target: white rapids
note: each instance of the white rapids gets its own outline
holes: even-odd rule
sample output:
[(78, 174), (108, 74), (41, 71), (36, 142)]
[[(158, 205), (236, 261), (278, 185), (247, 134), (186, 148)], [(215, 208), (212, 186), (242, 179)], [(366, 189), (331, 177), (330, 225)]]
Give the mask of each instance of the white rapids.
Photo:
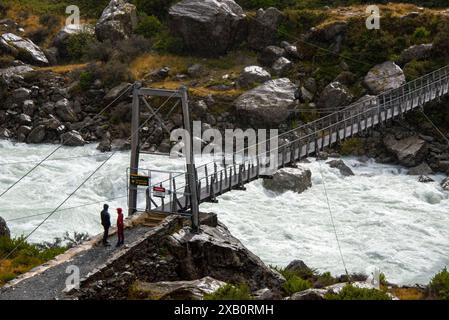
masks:
[[(313, 187), (300, 195), (290, 192), (276, 195), (264, 189), (260, 180), (247, 185), (247, 192), (234, 191), (221, 196), (218, 204), (201, 204), (202, 211), (215, 211), (232, 233), (267, 264), (284, 266), (294, 259), (299, 259), (320, 271), (330, 271), (334, 274), (340, 274), (344, 272), (326, 200), (321, 172), (327, 189), (331, 208), (344, 259), (349, 272), (368, 272), (376, 267), (386, 274), (388, 281), (404, 284), (427, 283), (433, 274), (449, 264), (449, 192), (445, 192), (438, 184), (444, 176), (432, 176), (436, 182), (424, 184), (417, 181), (417, 177), (406, 175), (406, 169), (395, 166), (378, 164), (371, 160), (365, 163), (353, 158), (344, 158), (345, 162), (353, 169), (355, 176), (345, 178), (322, 161), (321, 166), (313, 158), (309, 164), (302, 164), (312, 170)], [(94, 145), (76, 148), (63, 148), (51, 157), (60, 159), (46, 162), (0, 199), (0, 214), (7, 222), (14, 236), (25, 235), (34, 229), (49, 214), (23, 219), (19, 218), (52, 211), (59, 204), (94, 170), (108, 157), (96, 151)], [(60, 211), (49, 218), (29, 239), (34, 242), (49, 241), (67, 231), (85, 232), (95, 234), (100, 232), (99, 215), (103, 202), (108, 202), (112, 208), (121, 207), (126, 210), (127, 195), (126, 172), (129, 165), (129, 152), (122, 152), (115, 155), (99, 172), (64, 205), (61, 209), (96, 203), (91, 205)], [(26, 145), (0, 140), (0, 193), (36, 164), (27, 161), (38, 161), (54, 149), (54, 145)], [(184, 171), (183, 159), (171, 160), (161, 156), (146, 156), (139, 166), (161, 170)]]

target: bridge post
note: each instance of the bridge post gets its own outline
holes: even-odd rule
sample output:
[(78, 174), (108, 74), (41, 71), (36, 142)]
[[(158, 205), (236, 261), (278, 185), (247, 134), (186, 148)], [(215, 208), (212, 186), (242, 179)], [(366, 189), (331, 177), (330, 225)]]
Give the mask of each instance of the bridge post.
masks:
[[(141, 83), (137, 82), (133, 85), (132, 119), (131, 128), (131, 151), (130, 170), (130, 174), (138, 174), (139, 158), (139, 132), (138, 134), (139, 122), (140, 109), (139, 100), (139, 91), (141, 87)], [(136, 212), (137, 208), (137, 185), (129, 185), (128, 208), (128, 214), (132, 215)]]
[(199, 213), (199, 205), (197, 187), (198, 186), (196, 173), (195, 166), (195, 159), (193, 144), (194, 139), (193, 135), (193, 131), (191, 127), (190, 114), (188, 103), (188, 97), (187, 88), (183, 86), (179, 89), (181, 94), (181, 98), (183, 114), (184, 124), (184, 128), (189, 134), (189, 150), (187, 150), (186, 160), (187, 174), (190, 196), (192, 215), (192, 231), (197, 234), (200, 230)]

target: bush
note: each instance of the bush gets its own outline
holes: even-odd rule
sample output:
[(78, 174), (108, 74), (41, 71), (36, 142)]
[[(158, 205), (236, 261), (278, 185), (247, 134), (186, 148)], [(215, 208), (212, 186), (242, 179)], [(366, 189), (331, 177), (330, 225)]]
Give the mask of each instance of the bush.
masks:
[(39, 23), (43, 26), (50, 30), (53, 30), (59, 27), (60, 25), (60, 19), (58, 16), (50, 14), (44, 14), (39, 17)]
[(136, 29), (136, 33), (144, 37), (149, 39), (155, 36), (161, 29), (162, 25), (158, 18), (152, 15), (151, 16), (145, 15), (144, 14), (141, 18), (139, 23)]
[(426, 39), (430, 36), (430, 32), (424, 27), (417, 27), (413, 34), (413, 39), (418, 42), (422, 41)]
[(82, 72), (79, 77), (79, 85), (82, 90), (87, 90), (90, 88), (94, 81), (94, 76), (89, 72), (85, 72), (87, 71), (83, 72)]
[[(128, 65), (114, 58), (109, 61), (105, 63), (98, 63), (89, 64), (85, 71), (82, 73), (87, 73), (83, 76), (84, 78), (86, 87), (91, 76), (93, 80), (100, 79), (106, 87), (110, 88), (115, 86), (123, 82), (127, 82), (132, 81), (132, 78), (128, 68)], [(78, 79), (81, 80), (81, 74), (78, 75)], [(82, 90), (81, 83), (80, 83), (80, 87)]]
[(86, 58), (90, 60), (95, 60), (104, 62), (108, 62), (112, 60), (118, 61), (122, 63), (128, 63), (137, 57), (151, 50), (151, 42), (147, 39), (140, 35), (138, 36), (134, 36), (128, 39), (122, 40), (114, 43), (109, 40), (102, 42), (94, 41), (89, 44), (86, 53)]
[(363, 142), (360, 138), (349, 138), (349, 139), (342, 141), (340, 148), (340, 153), (347, 156), (350, 155), (361, 155), (364, 153), (364, 149)]
[(230, 284), (226, 284), (226, 285), (220, 288), (212, 294), (207, 294), (204, 296), (204, 300), (250, 300), (252, 299), (249, 288), (246, 284), (242, 284), (235, 286)]
[(308, 289), (312, 287), (311, 283), (307, 280), (304, 280), (297, 276), (293, 274), (286, 278), (286, 282), (283, 284), (282, 288), (286, 295), (289, 296), (297, 292), (300, 292)]
[(348, 284), (337, 294), (331, 293), (326, 293), (325, 299), (330, 300), (391, 300), (391, 297), (386, 293), (382, 291), (376, 290), (378, 289), (357, 288), (353, 286)]
[(236, 0), (236, 2), (246, 9), (255, 9), (273, 7), (278, 7), (276, 8), (281, 9), (294, 5), (296, 2), (296, 0)]
[(133, 2), (136, 6), (138, 10), (148, 15), (152, 15), (156, 16), (160, 18), (164, 18), (168, 15), (168, 11), (171, 5), (177, 1), (175, 0), (133, 0)]
[(87, 32), (80, 32), (82, 33), (75, 34), (68, 38), (67, 43), (67, 58), (71, 61), (78, 61), (83, 60), (86, 56), (91, 43), (96, 42), (95, 37), (91, 34)]
[(444, 29), (438, 33), (435, 37), (432, 50), (432, 54), (434, 58), (449, 58), (449, 30), (445, 29)]
[(449, 273), (445, 267), (441, 272), (437, 273), (432, 279), (429, 285), (430, 293), (432, 297), (437, 299), (444, 300), (449, 300)]
[(9, 257), (5, 260), (0, 261), (0, 286), (13, 279), (18, 275), (28, 271), (35, 267), (52, 259), (58, 255), (66, 251), (67, 247), (60, 244), (51, 248), (47, 248), (44, 246), (36, 244), (31, 244), (25, 241), (25, 238), (22, 237), (10, 239), (5, 237), (0, 237), (0, 256), (4, 257), (4, 256), (9, 255)]
[(172, 36), (169, 32), (168, 30), (162, 30), (162, 31), (158, 33), (156, 37), (154, 39), (154, 48), (158, 51), (163, 53), (182, 54), (185, 50), (183, 41), (181, 38)]

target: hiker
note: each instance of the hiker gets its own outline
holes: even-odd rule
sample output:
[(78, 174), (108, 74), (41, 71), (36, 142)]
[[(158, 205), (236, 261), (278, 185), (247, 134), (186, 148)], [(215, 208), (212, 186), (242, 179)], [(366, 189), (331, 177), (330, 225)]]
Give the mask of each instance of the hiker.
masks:
[(122, 208), (117, 208), (118, 217), (117, 218), (117, 233), (118, 241), (116, 246), (118, 247), (124, 244), (124, 224), (123, 217)]
[(103, 212), (102, 210), (101, 213), (101, 223), (104, 229), (103, 241), (102, 242), (104, 246), (109, 246), (109, 244), (107, 240), (108, 238), (109, 233), (109, 229), (111, 225), (110, 219), (110, 215), (108, 211), (109, 206), (106, 204), (104, 204)]

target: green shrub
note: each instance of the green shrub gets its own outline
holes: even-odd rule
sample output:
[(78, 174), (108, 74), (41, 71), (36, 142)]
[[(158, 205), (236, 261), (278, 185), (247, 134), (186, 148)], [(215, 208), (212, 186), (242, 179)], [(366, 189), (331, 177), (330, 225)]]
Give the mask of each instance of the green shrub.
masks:
[(149, 39), (155, 36), (161, 29), (162, 25), (158, 18), (157, 17), (152, 15), (148, 16), (149, 15), (142, 15), (142, 16), (136, 29), (136, 33), (144, 37)]
[(153, 15), (162, 18), (166, 17), (168, 14), (168, 10), (173, 3), (177, 1), (175, 0), (133, 0), (133, 2), (136, 6), (138, 10), (139, 11), (144, 13), (148, 15)]
[(429, 37), (431, 33), (424, 27), (417, 27), (412, 36), (415, 41), (422, 41), (428, 38), (430, 38)]
[(445, 300), (449, 300), (449, 273), (445, 267), (441, 272), (437, 273), (432, 279), (429, 285), (431, 296), (437, 299)]
[(94, 77), (90, 72), (86, 71), (85, 71), (81, 73), (79, 77), (79, 85), (82, 90), (87, 90), (90, 88), (94, 81)]
[(449, 58), (449, 29), (448, 31), (446, 27), (436, 35), (434, 41), (433, 45), (432, 52), (433, 57), (438, 58)]
[(96, 41), (94, 36), (87, 32), (82, 32), (78, 34), (75, 34), (68, 38), (67, 43), (67, 58), (71, 61), (79, 61), (85, 58), (88, 51), (87, 51), (91, 43)]
[(170, 33), (167, 29), (160, 31), (155, 37), (154, 40), (154, 48), (158, 51), (164, 53), (182, 54), (183, 53), (185, 49), (183, 41), (181, 38), (173, 36)]
[(296, 2), (296, 0), (236, 0), (237, 3), (241, 5), (244, 9), (257, 9), (262, 8), (275, 7), (279, 9), (281, 9), (294, 5)]
[(330, 300), (391, 300), (391, 297), (386, 293), (382, 291), (376, 290), (378, 289), (357, 288), (349, 284), (347, 284), (338, 294), (330, 293), (326, 293), (325, 299)]
[(207, 294), (204, 296), (204, 300), (250, 300), (252, 299), (249, 288), (246, 284), (242, 284), (235, 286), (230, 284), (226, 284), (226, 285), (220, 288), (212, 294)]
[(283, 285), (282, 288), (286, 295), (289, 296), (297, 292), (299, 292), (303, 291), (312, 287), (311, 283), (307, 280), (302, 279), (296, 275), (292, 274), (292, 275), (287, 278), (286, 277), (286, 281)]

